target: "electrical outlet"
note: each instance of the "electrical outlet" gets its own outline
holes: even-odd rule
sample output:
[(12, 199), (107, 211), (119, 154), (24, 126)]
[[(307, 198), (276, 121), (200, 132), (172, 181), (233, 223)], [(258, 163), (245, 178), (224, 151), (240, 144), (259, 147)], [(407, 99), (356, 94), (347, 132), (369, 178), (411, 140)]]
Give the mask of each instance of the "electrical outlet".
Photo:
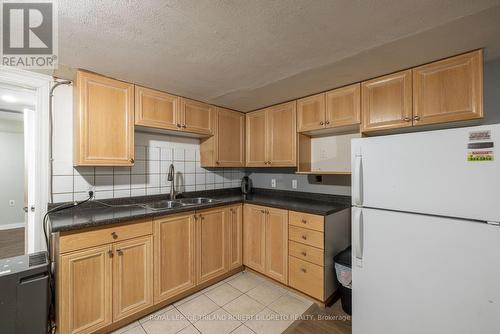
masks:
[(271, 179), (271, 186), (272, 188), (276, 188), (276, 179)]
[(292, 181), (292, 189), (297, 189), (297, 181), (298, 180), (294, 179)]
[(9, 200), (9, 206), (11, 207), (15, 206), (15, 200)]

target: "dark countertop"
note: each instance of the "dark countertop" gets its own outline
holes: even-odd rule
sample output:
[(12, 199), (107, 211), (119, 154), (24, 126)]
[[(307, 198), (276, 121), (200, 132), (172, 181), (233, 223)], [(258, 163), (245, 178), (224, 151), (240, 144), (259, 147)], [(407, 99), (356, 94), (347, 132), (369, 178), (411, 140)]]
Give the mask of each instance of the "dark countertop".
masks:
[(123, 199), (103, 200), (103, 202), (115, 207), (109, 207), (103, 204), (92, 201), (70, 209), (49, 214), (49, 218), (52, 226), (52, 232), (60, 232), (125, 222), (139, 219), (163, 216), (182, 212), (186, 212), (239, 203), (248, 203), (326, 216), (350, 207), (350, 197), (346, 196), (326, 195), (322, 194), (260, 189), (254, 189), (252, 194), (242, 195), (238, 188), (188, 193), (181, 197), (207, 197), (219, 200), (214, 203), (170, 209), (155, 210), (143, 207), (138, 204), (167, 199), (169, 195), (158, 195)]

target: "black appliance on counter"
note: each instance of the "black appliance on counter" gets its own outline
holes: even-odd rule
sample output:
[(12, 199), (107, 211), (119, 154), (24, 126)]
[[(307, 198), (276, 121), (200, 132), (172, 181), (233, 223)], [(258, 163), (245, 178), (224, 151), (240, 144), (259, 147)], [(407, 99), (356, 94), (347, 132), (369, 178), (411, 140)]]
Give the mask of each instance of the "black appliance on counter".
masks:
[(252, 185), (251, 179), (247, 176), (244, 176), (241, 181), (241, 190), (242, 194), (246, 194), (244, 195), (251, 193)]
[(41, 252), (9, 258), (4, 259), (0, 259), (0, 321), (2, 333), (29, 334), (46, 334), (48, 326), (49, 304), (49, 263), (47, 252)]

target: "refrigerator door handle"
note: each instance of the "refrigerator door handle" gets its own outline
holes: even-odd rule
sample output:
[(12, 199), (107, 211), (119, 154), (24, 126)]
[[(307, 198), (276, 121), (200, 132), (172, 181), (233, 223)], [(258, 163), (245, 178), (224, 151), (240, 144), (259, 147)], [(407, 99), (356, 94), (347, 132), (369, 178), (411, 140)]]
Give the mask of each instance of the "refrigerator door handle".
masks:
[(363, 213), (361, 208), (353, 207), (353, 233), (354, 239), (353, 237), (354, 249), (354, 256), (360, 267), (363, 257)]
[(352, 187), (353, 199), (353, 205), (358, 206), (362, 206), (363, 202), (363, 191), (362, 164), (362, 156), (360, 155), (356, 155), (355, 158), (354, 174)]

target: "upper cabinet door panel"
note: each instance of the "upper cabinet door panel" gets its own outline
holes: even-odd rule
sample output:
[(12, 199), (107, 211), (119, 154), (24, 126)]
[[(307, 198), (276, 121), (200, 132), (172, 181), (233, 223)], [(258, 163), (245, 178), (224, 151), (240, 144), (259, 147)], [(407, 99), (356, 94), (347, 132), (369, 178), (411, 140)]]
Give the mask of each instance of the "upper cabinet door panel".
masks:
[(259, 111), (246, 114), (246, 166), (267, 166), (266, 161), (267, 154), (266, 153), (266, 140), (266, 110)]
[(178, 109), (179, 105), (179, 97), (162, 92), (138, 86), (135, 86), (135, 124), (145, 126), (167, 129), (179, 129), (181, 124), (178, 119), (179, 115)]
[(297, 131), (300, 132), (321, 129), (325, 127), (325, 94), (323, 93), (297, 100)]
[(200, 134), (213, 135), (214, 117), (214, 107), (208, 104), (202, 102), (191, 100), (185, 98), (181, 98), (181, 107), (182, 119), (183, 121), (181, 125), (184, 131), (196, 133)]
[(75, 165), (97, 165), (118, 166), (122, 165), (129, 166), (133, 164), (134, 150), (134, 86), (130, 84), (91, 73), (78, 71), (75, 88), (76, 102), (74, 123), (75, 127)]
[(243, 167), (244, 163), (245, 115), (241, 113), (220, 108), (217, 108), (217, 148), (216, 150), (217, 154), (216, 165), (222, 167)]
[(407, 70), (371, 80), (362, 83), (362, 112), (363, 116), (362, 131), (383, 130), (394, 128), (399, 128), (412, 126), (412, 95), (411, 70)]
[(413, 69), (414, 115), (414, 124), (419, 125), (448, 122), (475, 119), (483, 117), (483, 54), (482, 50), (472, 52), (418, 67)]
[(271, 166), (296, 166), (296, 139), (297, 135), (296, 130), (296, 102), (291, 102), (275, 106), (267, 109), (269, 161)]
[(331, 128), (331, 127), (355, 125), (360, 123), (360, 99), (361, 91), (360, 84), (358, 83), (352, 85), (333, 90), (326, 93), (326, 127)]

